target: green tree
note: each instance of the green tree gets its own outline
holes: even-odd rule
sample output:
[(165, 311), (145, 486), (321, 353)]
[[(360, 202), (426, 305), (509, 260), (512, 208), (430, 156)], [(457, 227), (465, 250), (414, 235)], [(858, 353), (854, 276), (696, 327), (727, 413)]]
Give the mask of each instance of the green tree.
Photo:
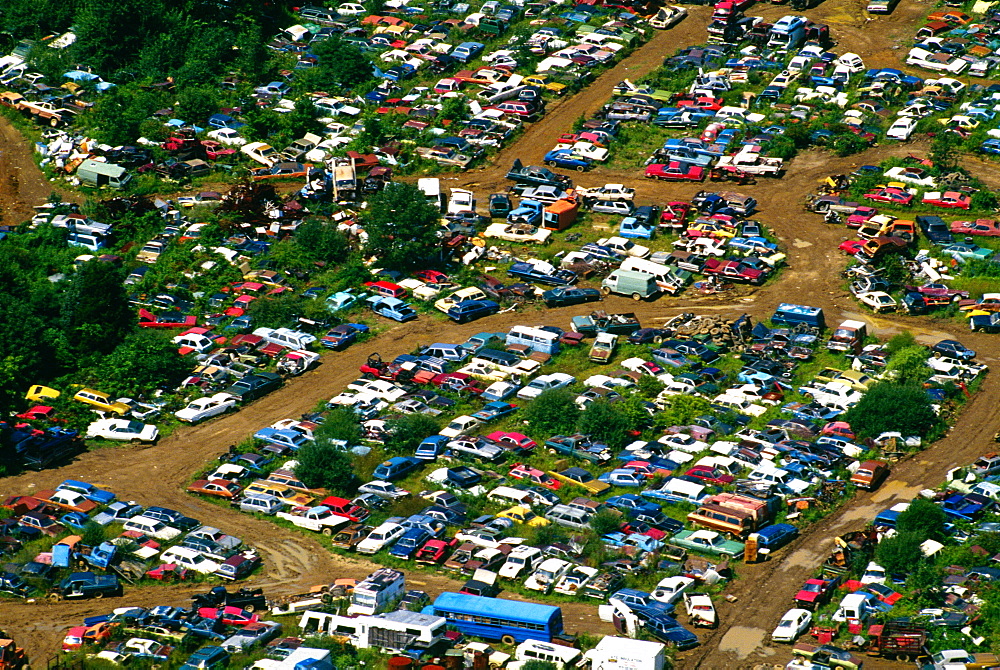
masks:
[(915, 532), (899, 532), (895, 535), (882, 540), (876, 548), (875, 561), (890, 573), (910, 573), (923, 561), (924, 557), (921, 551), (921, 545), (924, 540)]
[(280, 296), (262, 297), (251, 302), (248, 308), (248, 313), (253, 319), (255, 326), (276, 327), (286, 327), (298, 313), (300, 308), (298, 297), (289, 292)]
[(929, 349), (920, 345), (912, 345), (898, 350), (889, 360), (886, 369), (895, 373), (894, 381), (899, 384), (920, 384), (933, 374), (927, 363), (930, 353)]
[(697, 416), (707, 413), (710, 407), (709, 401), (699, 396), (689, 395), (675, 395), (668, 398), (665, 409), (656, 416), (656, 424), (665, 426), (690, 424)]
[(186, 85), (177, 93), (176, 104), (174, 111), (174, 115), (190, 123), (203, 124), (213, 114), (219, 110), (219, 89), (205, 86)]
[(565, 388), (544, 391), (527, 405), (524, 411), (524, 418), (533, 430), (545, 435), (569, 433), (575, 429), (580, 412), (579, 408), (576, 404), (574, 394)]
[(888, 339), (886, 343), (885, 348), (889, 355), (893, 356), (899, 351), (906, 348), (917, 346), (916, 340), (913, 334), (909, 331), (904, 331)]
[(366, 254), (377, 257), (381, 266), (390, 269), (403, 271), (421, 267), (440, 250), (440, 241), (437, 236), (440, 214), (437, 208), (428, 204), (422, 192), (411, 184), (395, 182), (386, 186), (381, 192), (370, 199), (368, 210), (364, 217), (364, 228), (367, 235)]
[(620, 449), (631, 439), (627, 432), (632, 427), (628, 416), (613, 404), (603, 400), (596, 400), (588, 405), (581, 414), (577, 425), (580, 432), (608, 445), (611, 449)]
[(84, 264), (70, 279), (61, 303), (60, 323), (70, 348), (79, 354), (88, 356), (106, 354), (113, 350), (135, 327), (134, 315), (129, 305), (123, 283), (124, 271), (110, 263), (93, 262)]
[(890, 382), (879, 382), (867, 391), (857, 405), (848, 410), (841, 418), (850, 424), (860, 438), (875, 437), (886, 431), (898, 431), (905, 435), (915, 435), (925, 436), (940, 425), (940, 420), (935, 413), (931, 405), (931, 401), (920, 385), (901, 385)]
[(995, 210), (1000, 204), (996, 193), (986, 188), (980, 188), (971, 195), (971, 208), (978, 210)]
[(922, 542), (927, 539), (941, 540), (946, 537), (945, 526), (948, 517), (940, 506), (926, 499), (918, 497), (912, 501), (907, 509), (899, 514), (896, 523), (896, 529), (899, 534), (913, 534)]
[(650, 375), (644, 375), (639, 378), (637, 384), (639, 393), (644, 397), (648, 399), (654, 398), (666, 387), (665, 383), (657, 378)]
[(374, 74), (373, 62), (356, 47), (348, 42), (338, 38), (329, 38), (315, 44), (312, 49), (318, 60), (317, 66), (306, 70), (302, 78), (308, 88), (317, 88), (331, 92), (341, 89), (350, 90), (372, 79)]
[(522, 666), (522, 670), (557, 670), (557, 667), (555, 663), (538, 660), (529, 660)]
[(339, 448), (328, 443), (313, 442), (305, 445), (297, 452), (296, 459), (298, 463), (294, 472), (309, 488), (324, 488), (337, 495), (351, 496), (360, 483), (347, 453)]
[(107, 356), (101, 362), (97, 370), (97, 375), (101, 389), (116, 394), (135, 397), (142, 395), (161, 384), (174, 385), (182, 381), (192, 368), (193, 360), (178, 354), (176, 345), (161, 333), (146, 329), (140, 329), (132, 333)]
[(294, 240), (300, 251), (313, 261), (328, 264), (341, 264), (346, 260), (350, 252), (349, 244), (345, 235), (332, 224), (316, 219), (311, 219), (300, 225), (295, 232)]
[(385, 440), (385, 447), (393, 452), (400, 453), (412, 454), (421, 441), (438, 432), (439, 428), (438, 422), (433, 418), (424, 414), (414, 413), (393, 418), (386, 420), (388, 435)]
[(599, 536), (618, 531), (622, 523), (620, 514), (616, 511), (607, 508), (598, 511), (591, 517), (590, 524), (594, 532)]
[(957, 134), (949, 132), (940, 132), (935, 135), (931, 144), (930, 157), (936, 168), (940, 170), (952, 170), (957, 167), (957, 163), (960, 150), (961, 139)]
[(351, 409), (338, 407), (327, 412), (323, 421), (316, 430), (315, 435), (317, 441), (324, 441), (335, 440), (342, 441), (348, 446), (356, 445), (360, 442), (362, 434), (358, 417)]

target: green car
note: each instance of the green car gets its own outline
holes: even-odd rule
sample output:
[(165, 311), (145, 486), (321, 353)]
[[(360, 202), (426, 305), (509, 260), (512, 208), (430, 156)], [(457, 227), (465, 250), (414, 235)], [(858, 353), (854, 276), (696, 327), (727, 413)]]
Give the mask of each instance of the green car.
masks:
[(744, 543), (726, 539), (718, 532), (707, 530), (700, 530), (692, 531), (686, 530), (678, 533), (671, 539), (671, 543), (698, 553), (734, 557), (742, 555), (745, 547)]

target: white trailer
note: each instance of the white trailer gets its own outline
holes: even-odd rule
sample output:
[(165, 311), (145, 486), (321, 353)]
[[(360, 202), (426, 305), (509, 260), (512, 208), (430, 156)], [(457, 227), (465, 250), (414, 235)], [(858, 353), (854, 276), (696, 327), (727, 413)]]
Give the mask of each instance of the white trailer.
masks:
[(658, 642), (637, 640), (621, 637), (607, 636), (602, 639), (595, 648), (585, 653), (584, 658), (590, 662), (592, 670), (662, 670), (665, 666), (665, 645)]

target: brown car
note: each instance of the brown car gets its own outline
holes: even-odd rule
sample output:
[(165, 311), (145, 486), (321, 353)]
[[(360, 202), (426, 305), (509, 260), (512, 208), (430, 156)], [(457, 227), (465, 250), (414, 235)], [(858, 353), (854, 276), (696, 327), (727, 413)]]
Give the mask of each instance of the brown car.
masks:
[(443, 564), (446, 569), (455, 570), (462, 570), (467, 562), (472, 559), (472, 555), (481, 547), (471, 542), (464, 542)]
[(369, 525), (358, 523), (354, 523), (343, 528), (334, 535), (331, 542), (334, 546), (350, 550), (354, 550), (361, 541), (366, 538), (372, 529)]
[(881, 461), (872, 460), (862, 462), (855, 473), (851, 476), (850, 483), (854, 484), (860, 488), (869, 491), (875, 490), (885, 480), (889, 473), (889, 468), (887, 464)]

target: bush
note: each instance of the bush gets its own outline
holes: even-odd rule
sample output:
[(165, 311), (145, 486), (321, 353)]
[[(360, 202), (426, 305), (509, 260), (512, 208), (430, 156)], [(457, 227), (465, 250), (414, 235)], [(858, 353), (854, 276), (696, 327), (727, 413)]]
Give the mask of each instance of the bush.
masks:
[(608, 445), (612, 449), (617, 450), (629, 442), (631, 438), (626, 431), (633, 427), (627, 414), (605, 400), (597, 400), (588, 405), (579, 418), (578, 431), (598, 441)]
[(936, 504), (923, 498), (918, 498), (912, 501), (908, 508), (897, 517), (896, 528), (899, 534), (913, 534), (920, 538), (920, 542), (928, 539), (941, 540), (946, 536), (945, 527), (947, 516), (942, 508)]
[(875, 437), (886, 431), (898, 431), (905, 435), (917, 435), (924, 437), (941, 424), (932, 407), (930, 399), (920, 385), (903, 385), (891, 382), (880, 382), (869, 389), (858, 403), (843, 415), (842, 419), (850, 424), (855, 432), (860, 438)]
[(298, 464), (295, 469), (296, 476), (310, 488), (324, 488), (333, 493), (345, 496), (353, 495), (359, 484), (358, 478), (354, 472), (350, 458), (346, 452), (330, 444), (318, 443), (310, 443), (303, 446), (297, 454)]
[(921, 551), (921, 545), (924, 540), (915, 532), (900, 532), (893, 536), (882, 540), (876, 548), (875, 561), (890, 573), (910, 573), (923, 561), (924, 557)]
[(551, 434), (564, 434), (573, 431), (577, 424), (580, 415), (580, 411), (574, 400), (574, 394), (566, 389), (552, 389), (543, 392), (525, 407), (524, 417), (533, 430), (539, 433)]
[(621, 519), (618, 513), (610, 509), (602, 509), (593, 515), (591, 519), (590, 524), (595, 533), (600, 536), (617, 531), (621, 525)]
[(431, 417), (424, 414), (410, 414), (391, 419), (386, 422), (389, 433), (385, 440), (386, 448), (393, 452), (409, 454), (413, 453), (422, 440), (437, 433), (439, 429), (438, 423)]

